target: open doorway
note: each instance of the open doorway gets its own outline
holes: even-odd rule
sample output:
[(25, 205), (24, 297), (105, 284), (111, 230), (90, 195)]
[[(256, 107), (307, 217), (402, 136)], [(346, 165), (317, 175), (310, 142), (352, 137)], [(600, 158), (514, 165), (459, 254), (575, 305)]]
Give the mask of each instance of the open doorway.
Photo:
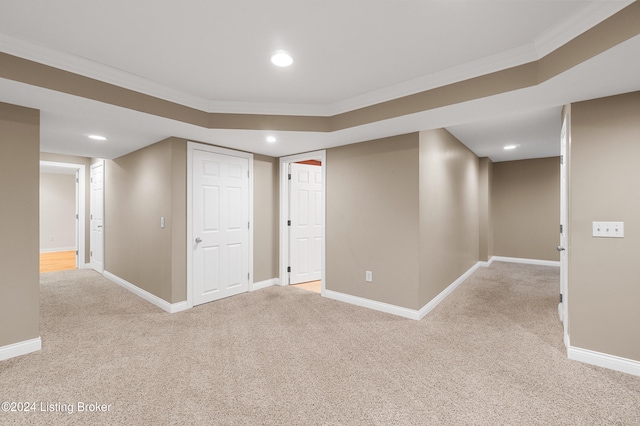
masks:
[(324, 271), (325, 267), (325, 198), (326, 154), (325, 150), (280, 158), (280, 285), (296, 285), (307, 290), (323, 293), (325, 289)]
[(85, 166), (77, 164), (41, 161), (40, 166), (40, 272), (48, 272), (80, 268), (84, 268), (85, 235), (84, 228), (85, 216), (84, 212), (85, 194)]

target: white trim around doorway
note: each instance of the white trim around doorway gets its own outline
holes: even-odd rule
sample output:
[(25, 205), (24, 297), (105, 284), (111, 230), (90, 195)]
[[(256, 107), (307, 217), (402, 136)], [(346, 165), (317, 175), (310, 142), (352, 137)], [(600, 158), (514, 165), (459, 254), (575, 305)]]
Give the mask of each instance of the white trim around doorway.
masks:
[(76, 211), (78, 212), (77, 231), (77, 245), (76, 250), (78, 251), (77, 260), (77, 268), (80, 269), (87, 268), (87, 264), (85, 263), (86, 253), (85, 237), (86, 235), (85, 229), (86, 211), (86, 166), (83, 164), (68, 163), (48, 161), (40, 161), (40, 166), (51, 167), (76, 170), (78, 175), (76, 205)]
[(326, 292), (326, 267), (325, 263), (326, 253), (326, 232), (325, 232), (326, 220), (326, 150), (316, 151), (288, 156), (280, 158), (280, 188), (279, 192), (280, 196), (279, 229), (280, 236), (279, 264), (279, 273), (278, 284), (284, 286), (289, 284), (289, 275), (287, 271), (289, 255), (289, 243), (287, 222), (288, 218), (289, 204), (288, 164), (308, 160), (316, 160), (321, 162), (322, 172), (322, 205), (321, 209), (322, 215), (322, 234), (321, 257), (321, 294), (324, 296)]

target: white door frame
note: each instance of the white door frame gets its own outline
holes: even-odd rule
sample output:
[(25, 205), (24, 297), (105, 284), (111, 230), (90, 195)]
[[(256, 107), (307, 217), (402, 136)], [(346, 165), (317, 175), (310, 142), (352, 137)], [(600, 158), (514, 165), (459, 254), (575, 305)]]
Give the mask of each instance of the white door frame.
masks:
[(559, 311), (563, 324), (563, 335), (565, 347), (569, 348), (570, 343), (569, 336), (569, 300), (568, 283), (569, 279), (568, 268), (568, 261), (570, 249), (569, 244), (569, 176), (570, 158), (571, 130), (571, 105), (566, 105), (564, 109), (564, 114), (561, 133), (561, 152), (560, 207), (560, 222), (563, 228), (560, 238), (560, 246), (562, 250), (560, 253), (560, 290), (562, 297), (562, 302), (559, 306)]
[(87, 267), (85, 260), (86, 255), (85, 240), (86, 192), (86, 169), (85, 165), (81, 164), (68, 163), (48, 161), (40, 161), (40, 166), (52, 167), (75, 170), (78, 176), (78, 180), (76, 184), (76, 209), (78, 216), (76, 232), (77, 240), (77, 246), (76, 267), (80, 269)]
[(188, 141), (187, 146), (187, 309), (193, 307), (193, 249), (194, 239), (192, 214), (193, 216), (193, 150), (199, 150), (219, 154), (249, 159), (249, 225), (250, 231), (248, 236), (249, 240), (248, 247), (248, 268), (250, 276), (249, 281), (249, 291), (253, 290), (253, 279), (254, 275), (253, 266), (253, 230), (254, 226), (253, 215), (253, 154), (205, 144)]
[(310, 160), (316, 160), (321, 162), (322, 172), (321, 218), (322, 224), (321, 265), (321, 294), (324, 295), (326, 286), (325, 256), (326, 252), (326, 235), (325, 231), (326, 217), (326, 150), (321, 150), (312, 152), (288, 156), (280, 158), (280, 202), (279, 225), (280, 234), (279, 273), (279, 285), (289, 285), (289, 274), (287, 271), (289, 256), (289, 235), (287, 223), (289, 208), (289, 192), (288, 169), (289, 164), (301, 161)]
[[(95, 269), (102, 274), (104, 273), (105, 260), (105, 256), (104, 243), (106, 230), (104, 224), (105, 226), (105, 207), (104, 203), (105, 199), (105, 187), (106, 169), (104, 160), (99, 160), (94, 162), (90, 166), (90, 177), (92, 174), (92, 169), (95, 167), (102, 166), (102, 204), (101, 202), (102, 211), (100, 212), (102, 217), (102, 237), (99, 245), (102, 256), (100, 270)], [(92, 232), (90, 229), (90, 248), (96, 243), (93, 240)], [(93, 215), (93, 204), (94, 203), (90, 202), (90, 215)], [(90, 262), (89, 267), (93, 268), (92, 256), (90, 256)], [(92, 189), (90, 192), (90, 198), (94, 195)]]

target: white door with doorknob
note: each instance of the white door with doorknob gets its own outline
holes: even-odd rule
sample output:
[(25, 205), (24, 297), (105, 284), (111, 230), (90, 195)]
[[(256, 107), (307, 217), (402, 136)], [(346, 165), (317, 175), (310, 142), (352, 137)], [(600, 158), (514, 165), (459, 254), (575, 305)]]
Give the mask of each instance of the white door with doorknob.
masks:
[(249, 291), (249, 225), (249, 159), (194, 149), (192, 159), (192, 260), (193, 306)]

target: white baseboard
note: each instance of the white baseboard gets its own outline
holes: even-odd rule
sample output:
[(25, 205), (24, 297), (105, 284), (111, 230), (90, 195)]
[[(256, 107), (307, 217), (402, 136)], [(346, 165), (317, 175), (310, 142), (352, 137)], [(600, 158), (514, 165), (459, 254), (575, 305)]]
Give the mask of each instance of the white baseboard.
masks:
[(266, 280), (262, 281), (253, 283), (250, 287), (250, 291), (254, 291), (265, 288), (275, 285), (279, 285), (279, 279), (277, 278), (273, 278)]
[(492, 256), (489, 262), (482, 262), (483, 266), (489, 266), (495, 261), (514, 263), (518, 263), (535, 265), (548, 266), (560, 267), (560, 262), (558, 261), (542, 260), (536, 259), (518, 258), (512, 257)]
[(28, 354), (34, 352), (40, 351), (42, 346), (40, 337), (32, 339), (0, 347), (0, 361), (6, 360), (12, 358), (19, 356)]
[(105, 270), (103, 274), (104, 276), (115, 283), (156, 306), (169, 313), (176, 313), (188, 309), (187, 301), (184, 301), (172, 304), (158, 297), (111, 273)]
[(481, 262), (477, 262), (475, 265), (470, 268), (463, 274), (434, 298), (418, 311), (419, 315), (418, 319), (422, 319), (430, 312), (471, 275), (481, 266)]
[(409, 319), (420, 320), (426, 316), (430, 312), (474, 272), (481, 266), (481, 262), (478, 262), (468, 270), (423, 307), (419, 310), (416, 310), (360, 297), (325, 289), (322, 293), (322, 296), (332, 299), (379, 311), (404, 317)]
[(75, 251), (78, 249), (74, 246), (70, 247), (64, 247), (50, 248), (40, 249), (40, 253), (44, 253), (61, 252), (71, 251)]
[(419, 310), (415, 310), (347, 294), (325, 289), (321, 296), (347, 303), (396, 315), (411, 319), (419, 320), (423, 318), (430, 312), (471, 275), (480, 267), (489, 267), (495, 261), (560, 267), (560, 261), (553, 261), (532, 259), (494, 256), (487, 262), (479, 261), (452, 283), (433, 299)]
[(629, 374), (636, 376), (640, 376), (640, 361), (637, 361), (585, 349), (569, 346), (567, 350), (568, 358), (577, 361)]
[(408, 318), (408, 319), (420, 320), (418, 311), (386, 303), (360, 297), (325, 289), (322, 293), (322, 296), (335, 300), (375, 310)]

